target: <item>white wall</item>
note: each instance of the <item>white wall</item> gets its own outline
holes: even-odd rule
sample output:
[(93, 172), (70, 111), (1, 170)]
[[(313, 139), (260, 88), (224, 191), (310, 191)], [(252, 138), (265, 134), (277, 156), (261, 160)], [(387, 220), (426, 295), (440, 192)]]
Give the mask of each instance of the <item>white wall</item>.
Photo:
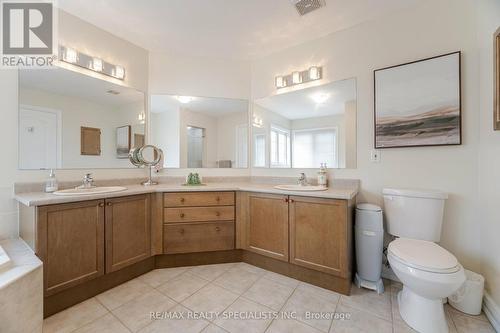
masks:
[(500, 26), (500, 0), (483, 0), (478, 2), (478, 15), (477, 19), (478, 27), (477, 33), (480, 61), (479, 71), (480, 79), (479, 83), (480, 141), (480, 164), (479, 173), (480, 195), (480, 204), (475, 223), (481, 227), (481, 252), (482, 258), (481, 270), (486, 279), (486, 288), (496, 304), (500, 306), (500, 214), (498, 208), (500, 201), (500, 131), (493, 131), (493, 84), (494, 80), (493, 69), (493, 34)]
[[(353, 77), (357, 78), (357, 117), (358, 121), (357, 142), (357, 169), (334, 170), (332, 176), (342, 178), (357, 178), (361, 180), (361, 193), (358, 200), (382, 203), (381, 191), (384, 186), (435, 188), (450, 192), (443, 229), (442, 245), (453, 252), (467, 268), (478, 271), (480, 263), (479, 229), (477, 225), (478, 189), (476, 176), (478, 172), (477, 151), (478, 147), (477, 86), (477, 60), (474, 11), (474, 2), (466, 0), (441, 0), (437, 1), (426, 1), (414, 8), (369, 22), (283, 51), (252, 62), (252, 100), (276, 94), (274, 86), (274, 76), (280, 73), (287, 73), (314, 65), (322, 65), (324, 69), (324, 79), (319, 84)], [(453, 147), (406, 148), (383, 150), (381, 164), (370, 163), (370, 151), (373, 146), (373, 70), (458, 50), (463, 50), (462, 84), (463, 100), (464, 145)], [(252, 169), (252, 175), (297, 175), (301, 170), (278, 170)], [(305, 170), (312, 178), (316, 170)]]
[[(126, 70), (126, 78), (124, 82), (96, 74), (91, 74), (114, 83), (123, 84), (145, 92), (148, 88), (148, 52), (143, 49), (99, 29), (67, 13), (59, 11), (59, 40), (61, 44), (74, 47), (80, 51), (100, 57), (112, 63), (123, 65)], [(42, 181), (48, 176), (46, 171), (17, 171), (17, 159), (18, 87), (18, 74), (16, 70), (1, 69), (0, 74), (0, 108), (2, 112), (2, 119), (3, 129), (0, 133), (0, 140), (5, 143), (3, 150), (4, 156), (10, 157), (3, 159), (0, 168), (0, 239), (17, 236), (18, 232), (17, 219), (17, 204), (12, 198), (13, 184), (17, 181), (21, 182), (32, 181)], [(84, 170), (61, 170), (56, 173), (59, 180), (73, 180), (82, 178), (85, 172), (93, 172), (95, 179), (99, 179), (116, 177), (116, 169), (88, 169)], [(141, 169), (131, 169), (129, 170), (120, 170), (120, 177), (136, 177), (145, 175), (145, 171)], [(85, 69), (72, 69), (89, 74)]]
[(180, 167), (180, 110), (178, 109), (165, 109), (164, 111), (156, 113), (150, 113), (151, 129), (151, 137), (149, 142), (163, 150), (164, 154), (164, 167), (169, 168), (176, 168)]

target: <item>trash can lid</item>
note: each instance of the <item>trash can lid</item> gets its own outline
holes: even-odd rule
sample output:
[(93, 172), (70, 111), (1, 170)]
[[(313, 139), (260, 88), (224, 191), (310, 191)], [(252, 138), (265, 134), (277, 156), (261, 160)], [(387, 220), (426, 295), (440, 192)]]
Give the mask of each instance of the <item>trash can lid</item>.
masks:
[(383, 210), (382, 209), (381, 207), (374, 204), (366, 203), (362, 203), (357, 205), (356, 209), (360, 210), (371, 211), (379, 212)]

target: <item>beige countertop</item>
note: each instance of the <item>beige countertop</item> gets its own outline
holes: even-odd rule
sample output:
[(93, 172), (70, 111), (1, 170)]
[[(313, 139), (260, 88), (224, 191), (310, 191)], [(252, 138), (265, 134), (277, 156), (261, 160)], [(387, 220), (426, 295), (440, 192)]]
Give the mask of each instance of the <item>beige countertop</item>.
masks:
[(359, 181), (355, 180), (340, 180), (324, 191), (305, 192), (282, 190), (274, 188), (277, 184), (246, 182), (210, 182), (203, 186), (185, 186), (169, 183), (150, 186), (146, 186), (134, 184), (125, 184), (126, 190), (118, 192), (89, 195), (60, 196), (48, 193), (40, 192), (28, 192), (16, 193), (14, 197), (17, 201), (27, 206), (38, 206), (82, 201), (118, 197), (147, 193), (166, 192), (186, 192), (199, 191), (203, 192), (218, 191), (242, 191), (301, 196), (349, 200), (354, 198), (357, 194), (359, 190)]

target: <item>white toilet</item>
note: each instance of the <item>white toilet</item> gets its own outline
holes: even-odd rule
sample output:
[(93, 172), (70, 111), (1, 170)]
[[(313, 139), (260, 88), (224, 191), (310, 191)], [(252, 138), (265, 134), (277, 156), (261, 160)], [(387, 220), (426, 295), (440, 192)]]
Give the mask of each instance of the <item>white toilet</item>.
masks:
[(389, 234), (398, 237), (389, 244), (387, 253), (389, 262), (394, 272), (403, 284), (403, 289), (398, 295), (398, 300), (401, 317), (411, 327), (420, 333), (442, 333), (449, 332), (443, 308), (442, 300), (456, 292), (466, 279), (463, 267), (458, 262), (454, 255), (435, 243), (440, 240), (445, 200), (448, 198), (446, 193), (435, 191), (386, 188), (383, 192), (385, 207), (386, 226)]

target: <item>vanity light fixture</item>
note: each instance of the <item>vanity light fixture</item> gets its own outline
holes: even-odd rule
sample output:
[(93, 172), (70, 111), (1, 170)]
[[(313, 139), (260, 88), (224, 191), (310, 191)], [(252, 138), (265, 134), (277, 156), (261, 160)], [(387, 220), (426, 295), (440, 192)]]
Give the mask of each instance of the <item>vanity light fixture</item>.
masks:
[(194, 97), (188, 96), (176, 96), (176, 98), (179, 102), (183, 104), (187, 104), (194, 100)]
[(275, 78), (275, 87), (278, 89), (308, 82), (318, 80), (322, 78), (322, 67), (316, 66), (311, 66), (309, 69), (301, 71), (295, 71), (290, 74), (277, 76)]
[(124, 81), (125, 75), (125, 71), (124, 67), (117, 65), (112, 64), (101, 59), (78, 51), (70, 47), (60, 46), (59, 49), (59, 59), (64, 62), (84, 68), (119, 79)]

